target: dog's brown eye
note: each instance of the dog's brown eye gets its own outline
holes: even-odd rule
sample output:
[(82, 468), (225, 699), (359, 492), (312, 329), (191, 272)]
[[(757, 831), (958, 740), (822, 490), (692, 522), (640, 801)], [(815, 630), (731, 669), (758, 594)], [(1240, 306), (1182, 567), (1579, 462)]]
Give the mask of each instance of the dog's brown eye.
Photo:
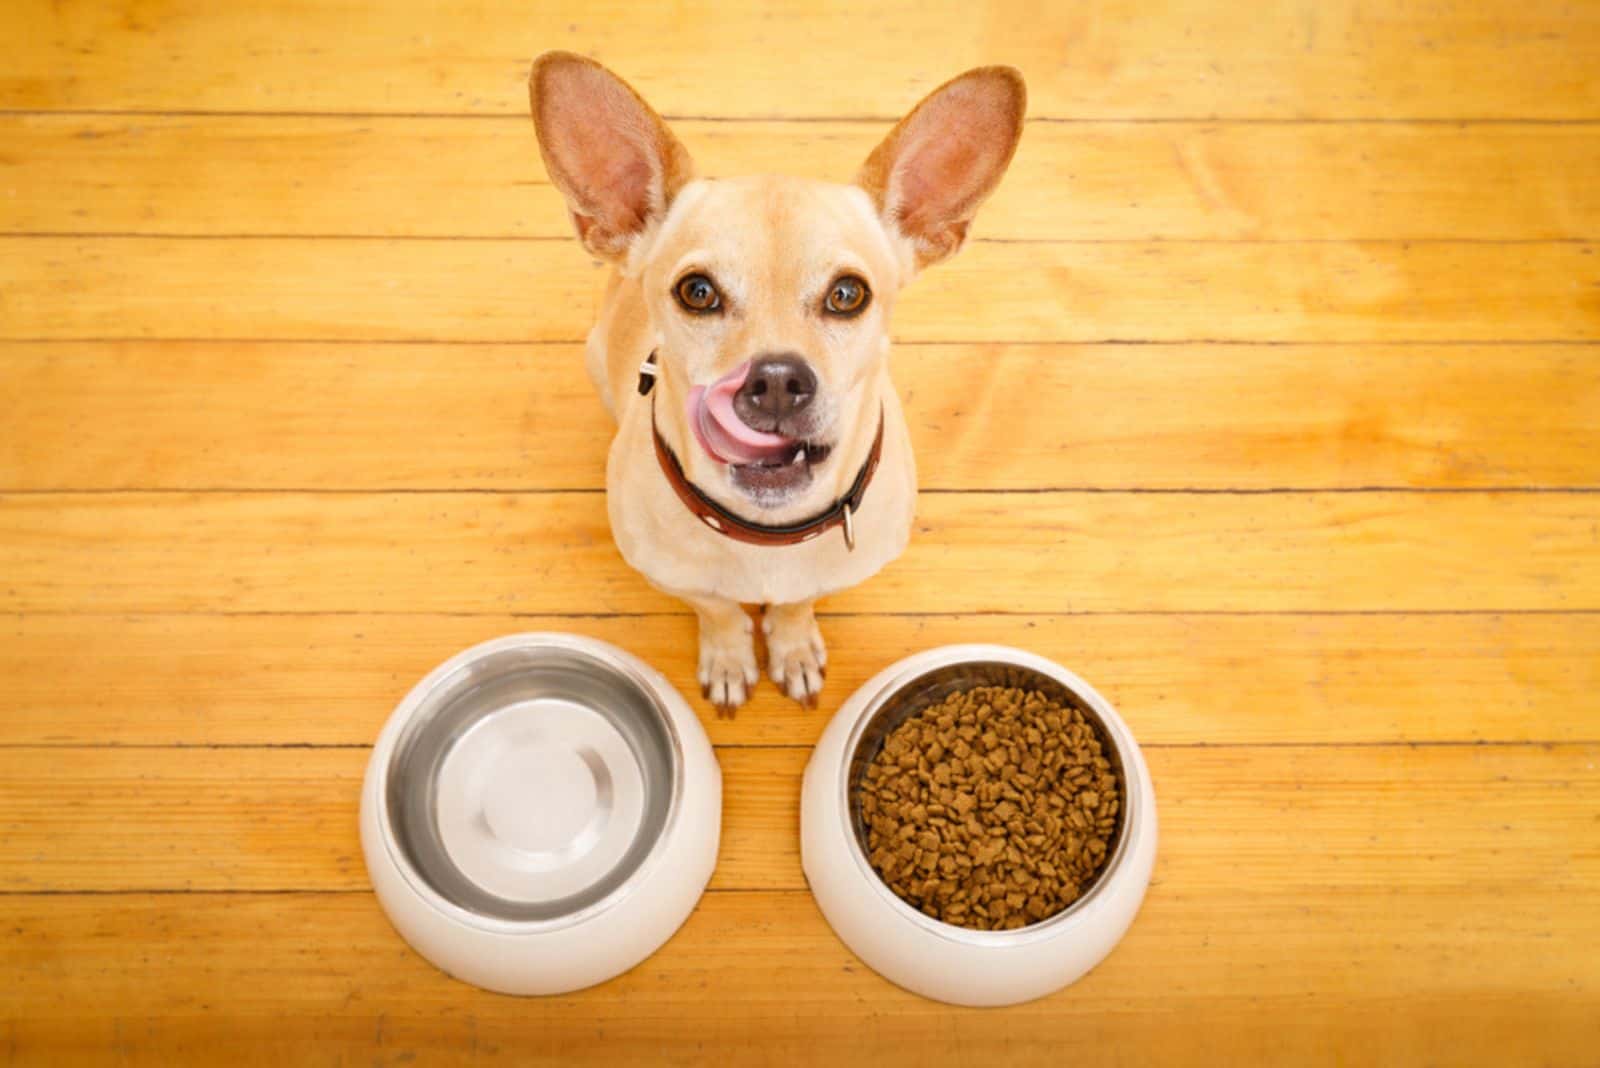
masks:
[(858, 277), (851, 275), (841, 277), (834, 282), (825, 301), (825, 307), (828, 312), (838, 316), (849, 317), (860, 313), (867, 305), (870, 295), (866, 283)]
[(680, 304), (687, 310), (696, 314), (706, 314), (717, 311), (721, 306), (721, 297), (715, 285), (710, 278), (703, 274), (696, 273), (687, 275), (678, 282), (675, 289), (676, 296)]

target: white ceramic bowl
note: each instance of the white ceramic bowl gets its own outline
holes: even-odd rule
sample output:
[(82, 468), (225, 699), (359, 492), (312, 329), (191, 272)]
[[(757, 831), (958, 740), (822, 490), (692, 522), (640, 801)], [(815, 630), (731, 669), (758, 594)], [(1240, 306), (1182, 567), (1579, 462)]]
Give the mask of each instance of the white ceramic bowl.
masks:
[(402, 700), (382, 731), (368, 763), (361, 803), (361, 842), (374, 889), (393, 926), (422, 955), (456, 978), (507, 994), (554, 994), (589, 986), (624, 972), (657, 950), (687, 918), (712, 875), (720, 836), (721, 776), (707, 737), (688, 705), (661, 675), (631, 655), (606, 643), (571, 635), (534, 633), (505, 637), (467, 649), (435, 669)]
[[(1157, 841), (1155, 797), (1145, 760), (1127, 727), (1108, 702), (1081, 678), (1045, 658), (1000, 645), (965, 645), (940, 648), (913, 655), (883, 671), (849, 698), (826, 728), (805, 771), (802, 798), (802, 863), (816, 901), (835, 932), (865, 963), (890, 981), (923, 996), (960, 1005), (997, 1006), (1032, 1000), (1073, 983), (1108, 955), (1133, 922), (1151, 877)], [(1015, 931), (979, 931), (946, 924), (917, 911), (894, 894), (871, 867), (860, 836), (865, 834), (852, 810), (853, 785), (888, 733), (908, 716), (952, 692), (988, 683), (1037, 687), (1069, 700), (1099, 724), (1112, 749), (1108, 756), (1124, 772), (1125, 800), (1111, 854), (1097, 881), (1066, 911)]]

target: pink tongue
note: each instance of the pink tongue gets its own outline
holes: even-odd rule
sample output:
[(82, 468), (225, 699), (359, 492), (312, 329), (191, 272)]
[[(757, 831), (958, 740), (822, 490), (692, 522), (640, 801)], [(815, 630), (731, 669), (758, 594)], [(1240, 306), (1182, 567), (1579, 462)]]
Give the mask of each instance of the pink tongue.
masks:
[(787, 458), (799, 443), (783, 435), (762, 432), (750, 427), (739, 418), (733, 408), (733, 398), (748, 376), (750, 365), (747, 361), (707, 387), (692, 387), (688, 400), (688, 418), (697, 440), (711, 457), (721, 463), (743, 464)]

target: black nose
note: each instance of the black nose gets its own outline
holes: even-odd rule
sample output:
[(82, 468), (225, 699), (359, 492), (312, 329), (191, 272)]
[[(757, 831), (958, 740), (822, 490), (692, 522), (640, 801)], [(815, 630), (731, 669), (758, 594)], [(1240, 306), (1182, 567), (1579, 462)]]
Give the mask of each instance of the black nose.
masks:
[(817, 390), (817, 377), (806, 361), (796, 354), (762, 356), (755, 360), (745, 381), (734, 398), (734, 409), (740, 419), (753, 428), (765, 431), (774, 431), (782, 420), (801, 411), (811, 403)]

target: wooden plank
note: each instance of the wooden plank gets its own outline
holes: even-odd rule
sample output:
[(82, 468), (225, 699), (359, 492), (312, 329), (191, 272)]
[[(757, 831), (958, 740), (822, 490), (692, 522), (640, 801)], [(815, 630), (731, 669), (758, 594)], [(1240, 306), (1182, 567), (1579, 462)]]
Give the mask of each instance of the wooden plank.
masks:
[[(1600, 260), (1591, 244), (1215, 243), (976, 244), (906, 289), (896, 314), (896, 336), (913, 341), (1472, 341), (1568, 341), (1600, 338)], [(0, 338), (190, 338), (577, 341), (595, 321), (603, 280), (573, 241), (318, 239), (26, 238), (0, 238)]]
[[(923, 496), (911, 547), (903, 558), (864, 585), (827, 600), (831, 612), (914, 612), (1594, 610), (1600, 602), (1600, 494), (1411, 493), (1218, 495), (1044, 492), (1024, 495), (944, 494)], [(623, 563), (610, 538), (603, 494), (171, 494), (105, 493), (0, 496), (0, 612), (389, 612), (592, 613), (681, 611), (680, 603), (654, 591)], [(860, 521), (872, 523), (870, 499)]]
[[(1600, 743), (1542, 746), (1151, 748), (1147, 755), (1160, 804), (1162, 829), (1161, 881), (1201, 898), (1236, 890), (1266, 898), (1357, 890), (1380, 883), (1438, 894), (1467, 884), (1515, 899), (1537, 885), (1541, 895), (1567, 891), (1571, 910), (1600, 902), (1600, 826), (1587, 799), (1600, 785)], [(360, 890), (369, 886), (357, 834), (359, 787), (369, 753), (364, 749), (7, 749), (0, 752), (0, 889), (6, 892)], [(796, 833), (801, 775), (810, 753), (803, 748), (724, 748), (717, 753), (724, 777), (722, 840), (713, 890), (804, 890)]]
[(1593, 1008), (1600, 991), (1600, 910), (1528, 882), (1509, 900), (1468, 882), (1443, 893), (1384, 883), (1302, 895), (1188, 894), (1168, 882), (1155, 886), (1123, 944), (1098, 968), (1068, 991), (1009, 1009), (963, 1010), (913, 997), (878, 978), (837, 941), (805, 892), (708, 894), (683, 929), (659, 953), (620, 978), (579, 994), (519, 1000), (476, 991), (435, 971), (401, 944), (369, 895), (0, 897), (0, 958), (9, 980), (0, 1033), (17, 1063), (213, 1064), (224, 1047), (230, 1064), (274, 1066), (315, 1062), (550, 1065), (638, 1063), (703, 1066), (710, 1057), (742, 1063), (920, 1065), (969, 1058), (996, 1065), (1040, 1064), (1069, 1055), (1081, 1064), (1254, 1064), (1585, 1063), (1600, 1037)]
[[(1595, 239), (1600, 233), (1600, 139), (1586, 126), (1393, 124), (1034, 123), (998, 194), (985, 206), (974, 229), (975, 238), (1104, 240)], [(77, 233), (570, 237), (566, 210), (539, 163), (530, 123), (513, 117), (436, 119), (320, 116), (166, 116), (0, 114), (0, 189), (0, 231)], [(705, 175), (782, 172), (846, 181), (885, 131), (883, 123), (686, 122), (673, 124)]]
[(1146, 744), (1595, 740), (1600, 729), (1600, 615), (1286, 616), (1040, 616), (828, 617), (821, 624), (830, 648), (830, 675), (819, 712), (807, 712), (765, 681), (735, 719), (719, 719), (697, 695), (694, 622), (688, 615), (636, 618), (475, 617), (359, 614), (350, 616), (14, 616), (0, 622), (0, 745), (369, 745), (399, 698), (432, 667), (458, 649), (505, 633), (546, 629), (580, 633), (621, 644), (664, 672), (698, 712), (713, 743), (811, 745), (837, 707), (873, 674), (911, 650), (972, 641), (1018, 645), (1051, 657), (1086, 677), (1111, 700)]
[(217, 6), (194, 0), (114, 7), (13, 0), (0, 13), (0, 35), (19, 43), (0, 78), (0, 106), (12, 108), (522, 113), (528, 60), (548, 47), (589, 52), (623, 72), (665, 113), (685, 115), (893, 116), (960, 69), (1004, 59), (1028, 74), (1033, 115), (1058, 117), (1433, 118), (1593, 118), (1600, 109), (1600, 23), (1592, 6), (1553, 0), (1433, 3), (1428, 0), (1342, 0), (1313, 7), (1228, 5), (1182, 0), (1155, 17), (1137, 0), (1104, 0), (1048, 10), (1024, 1), (971, 3), (943, 0), (910, 8), (825, 2), (750, 4), (715, 0), (689, 10), (605, 0), (576, 9), (491, 0), (445, 14), (425, 0), (396, 0), (378, 14), (353, 0), (282, 5), (260, 0)]
[[(1406, 488), (1593, 488), (1600, 484), (1600, 361), (1593, 346), (1032, 346), (972, 345), (903, 346), (893, 355), (926, 489), (1151, 488), (1155, 489)], [(597, 489), (603, 485), (604, 452), (613, 428), (584, 372), (581, 347), (200, 342), (35, 343), (0, 343), (0, 488), (15, 490), (130, 489)]]

